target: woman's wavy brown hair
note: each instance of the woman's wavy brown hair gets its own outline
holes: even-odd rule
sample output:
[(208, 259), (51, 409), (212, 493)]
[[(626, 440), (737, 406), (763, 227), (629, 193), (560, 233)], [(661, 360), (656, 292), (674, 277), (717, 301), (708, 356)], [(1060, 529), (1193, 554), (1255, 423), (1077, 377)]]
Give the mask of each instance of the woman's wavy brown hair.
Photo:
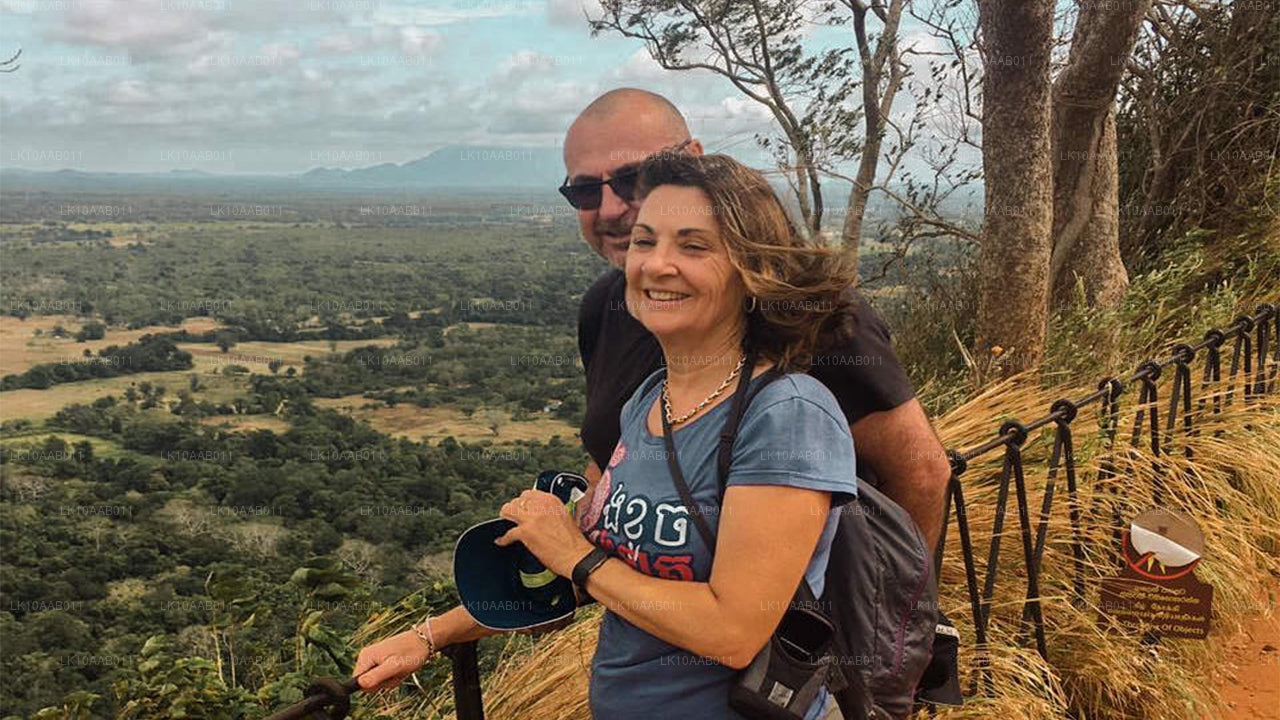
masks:
[(856, 265), (848, 254), (806, 239), (799, 234), (778, 197), (762, 174), (725, 155), (715, 154), (699, 156), (667, 152), (654, 155), (640, 167), (636, 196), (644, 198), (652, 189), (664, 185), (696, 187), (708, 196), (721, 238), (726, 244), (731, 265), (739, 272), (749, 297), (757, 298), (757, 308), (748, 314), (745, 344), (786, 372), (808, 370), (815, 353), (848, 337), (857, 321), (854, 286)]

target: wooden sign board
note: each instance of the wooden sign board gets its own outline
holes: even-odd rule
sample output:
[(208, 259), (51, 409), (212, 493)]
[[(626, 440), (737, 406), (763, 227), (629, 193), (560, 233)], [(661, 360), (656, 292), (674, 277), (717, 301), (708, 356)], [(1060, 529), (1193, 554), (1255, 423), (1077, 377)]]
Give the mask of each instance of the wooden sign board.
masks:
[(1157, 507), (1139, 515), (1124, 534), (1122, 545), (1124, 565), (1117, 577), (1103, 579), (1101, 588), (1100, 621), (1108, 626), (1129, 629), (1144, 627), (1160, 637), (1203, 639), (1208, 635), (1214, 587), (1195, 578), (1194, 572), (1203, 552), (1203, 536), (1192, 520), (1183, 514)]

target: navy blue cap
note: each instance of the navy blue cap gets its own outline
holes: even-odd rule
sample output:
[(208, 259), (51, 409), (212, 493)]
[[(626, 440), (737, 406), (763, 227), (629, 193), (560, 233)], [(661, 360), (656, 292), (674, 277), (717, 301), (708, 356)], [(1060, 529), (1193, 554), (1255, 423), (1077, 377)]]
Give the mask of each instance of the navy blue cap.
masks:
[[(454, 573), (456, 585), (467, 612), (482, 626), (496, 630), (522, 630), (572, 617), (577, 605), (573, 582), (548, 570), (519, 542), (500, 547), (493, 542), (517, 525), (511, 520), (500, 518), (474, 525), (460, 536), (454, 551)], [(567, 504), (570, 512), (587, 486), (587, 480), (574, 473), (545, 470), (534, 484), (535, 489), (551, 492)]]

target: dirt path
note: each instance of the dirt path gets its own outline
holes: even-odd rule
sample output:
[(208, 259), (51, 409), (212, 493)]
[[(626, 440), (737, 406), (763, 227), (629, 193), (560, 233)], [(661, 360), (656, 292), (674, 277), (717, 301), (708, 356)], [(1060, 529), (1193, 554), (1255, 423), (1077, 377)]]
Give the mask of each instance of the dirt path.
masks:
[(1259, 617), (1246, 624), (1244, 632), (1228, 640), (1227, 663), (1219, 683), (1219, 689), (1227, 710), (1225, 716), (1235, 720), (1280, 720), (1280, 615), (1269, 618)]

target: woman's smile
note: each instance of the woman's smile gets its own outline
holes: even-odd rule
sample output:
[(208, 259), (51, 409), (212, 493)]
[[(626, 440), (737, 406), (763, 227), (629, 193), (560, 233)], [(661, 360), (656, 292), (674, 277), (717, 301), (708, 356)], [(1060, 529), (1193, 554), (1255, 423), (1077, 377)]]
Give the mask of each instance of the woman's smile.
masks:
[(645, 298), (652, 303), (651, 307), (654, 309), (674, 309), (679, 307), (691, 295), (678, 292), (653, 289), (646, 289), (644, 292)]

